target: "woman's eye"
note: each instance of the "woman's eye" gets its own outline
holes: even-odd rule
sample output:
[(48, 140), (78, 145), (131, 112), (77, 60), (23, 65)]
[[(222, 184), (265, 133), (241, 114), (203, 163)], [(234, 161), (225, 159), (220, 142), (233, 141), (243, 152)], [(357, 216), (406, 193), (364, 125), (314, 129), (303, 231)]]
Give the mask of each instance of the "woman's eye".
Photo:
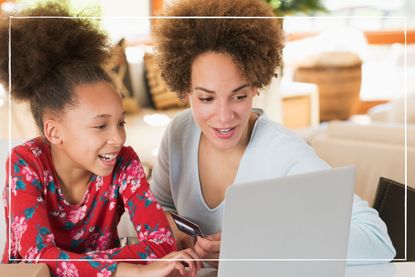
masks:
[(207, 97), (205, 98), (200, 98), (199, 97), (200, 101), (205, 102), (209, 102), (213, 100), (213, 98), (211, 97)]
[(124, 127), (126, 123), (125, 121), (121, 122), (119, 124), (120, 127)]
[(95, 126), (96, 129), (105, 129), (107, 125), (103, 124), (101, 125)]
[(246, 95), (238, 95), (234, 97), (236, 101), (237, 100), (241, 100), (246, 98), (248, 96)]

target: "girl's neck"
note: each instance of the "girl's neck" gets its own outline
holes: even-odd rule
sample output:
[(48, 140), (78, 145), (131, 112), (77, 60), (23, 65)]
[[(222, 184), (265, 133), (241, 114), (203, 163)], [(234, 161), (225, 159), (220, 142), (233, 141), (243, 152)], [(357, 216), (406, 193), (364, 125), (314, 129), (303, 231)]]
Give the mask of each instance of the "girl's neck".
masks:
[(90, 179), (92, 174), (90, 171), (77, 167), (67, 155), (52, 145), (51, 146), (51, 155), (54, 168), (59, 179), (61, 184), (62, 185), (67, 188), (72, 188), (86, 186)]

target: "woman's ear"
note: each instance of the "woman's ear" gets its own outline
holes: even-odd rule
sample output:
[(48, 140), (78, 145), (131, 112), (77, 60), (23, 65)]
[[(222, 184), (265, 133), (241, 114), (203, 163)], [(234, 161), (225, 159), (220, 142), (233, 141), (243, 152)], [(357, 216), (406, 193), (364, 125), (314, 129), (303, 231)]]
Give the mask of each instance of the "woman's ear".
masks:
[(56, 119), (46, 119), (44, 122), (44, 128), (43, 132), (48, 141), (52, 144), (56, 144), (54, 145), (60, 144), (62, 143), (62, 139), (61, 135), (59, 131), (59, 125)]
[(189, 105), (190, 92), (185, 92), (187, 93), (183, 93), (180, 97), (180, 100), (181, 102), (187, 104), (185, 105)]

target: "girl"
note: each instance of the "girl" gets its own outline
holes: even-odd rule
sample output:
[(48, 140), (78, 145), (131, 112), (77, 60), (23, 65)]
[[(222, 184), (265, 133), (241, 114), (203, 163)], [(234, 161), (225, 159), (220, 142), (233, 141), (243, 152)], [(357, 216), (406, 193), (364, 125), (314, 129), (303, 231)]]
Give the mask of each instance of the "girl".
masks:
[[(146, 259), (166, 258), (171, 259), (192, 259), (198, 256), (190, 249), (174, 253), (175, 241), (165, 216), (150, 190), (138, 157), (130, 147), (125, 147), (124, 110), (121, 98), (101, 66), (108, 56), (106, 37), (89, 21), (78, 18), (22, 18), (12, 20), (10, 37), (11, 43), (11, 83), (8, 84), (8, 52), (9, 26), (2, 26), (0, 32), (0, 78), (5, 85), (10, 85), (12, 95), (15, 99), (29, 102), (33, 116), (43, 135), (14, 148), (7, 163), (8, 176), (4, 193), (7, 223), (10, 230), (2, 262), (18, 262), (22, 260), (46, 262), (54, 276), (165, 276), (178, 271), (182, 274), (186, 273), (183, 264), (177, 261), (147, 263)], [(131, 220), (137, 232), (139, 243), (120, 248), (116, 226), (125, 210), (129, 212)], [(71, 16), (66, 9), (56, 4), (47, 4), (24, 12), (25, 16)], [(199, 263), (188, 261), (193, 276), (199, 268)], [(143, 259), (136, 261), (122, 262), (123, 259)]]

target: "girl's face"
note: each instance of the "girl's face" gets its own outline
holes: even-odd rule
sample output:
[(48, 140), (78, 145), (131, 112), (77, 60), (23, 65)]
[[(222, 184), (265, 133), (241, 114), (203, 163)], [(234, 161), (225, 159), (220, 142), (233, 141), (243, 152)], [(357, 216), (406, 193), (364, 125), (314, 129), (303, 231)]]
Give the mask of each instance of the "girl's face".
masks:
[(126, 139), (124, 124), (125, 113), (121, 97), (115, 90), (111, 83), (103, 82), (98, 82), (96, 83), (77, 86), (74, 91), (76, 95), (77, 102), (74, 107), (70, 107), (63, 114), (58, 121), (58, 127), (61, 143), (56, 145), (62, 154), (59, 159), (65, 162), (65, 167), (69, 168), (85, 170), (100, 176), (106, 176), (112, 173), (117, 156)]
[(218, 149), (225, 150), (231, 149), (247, 142), (249, 117), (250, 119), (253, 98), (257, 92), (257, 88), (253, 87), (249, 83), (243, 76), (240, 70), (229, 55), (221, 53), (211, 52), (207, 52), (197, 57), (192, 64), (191, 79), (191, 91), (188, 96), (193, 116), (204, 136), (211, 145)]

